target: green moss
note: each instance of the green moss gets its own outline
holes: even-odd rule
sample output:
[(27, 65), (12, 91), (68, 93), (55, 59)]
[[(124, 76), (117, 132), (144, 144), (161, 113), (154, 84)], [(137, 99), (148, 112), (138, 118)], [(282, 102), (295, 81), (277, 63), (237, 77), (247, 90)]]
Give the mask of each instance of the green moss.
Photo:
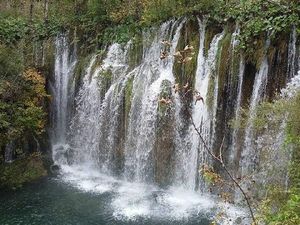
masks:
[(224, 38), (221, 40), (219, 44), (218, 61), (217, 60), (218, 66), (219, 84), (218, 84), (221, 94), (224, 88), (224, 86), (226, 79), (226, 75), (229, 73), (232, 60), (231, 42), (231, 38), (232, 34), (230, 31), (229, 33), (226, 31)]
[(47, 171), (44, 167), (41, 155), (36, 153), (26, 158), (20, 159), (19, 159), (10, 164), (4, 164), (0, 165), (0, 187), (3, 187), (11, 189), (16, 189), (22, 187), (23, 184), (30, 182), (47, 175)]
[(82, 76), (84, 76), (86, 68), (91, 58), (91, 56), (87, 56), (89, 57), (80, 57), (77, 62), (74, 73), (75, 80), (75, 84), (77, 84), (82, 80)]
[(131, 107), (131, 101), (132, 95), (133, 83), (134, 77), (131, 77), (127, 82), (125, 88), (125, 118), (129, 118), (128, 117)]
[(266, 50), (265, 46), (266, 42), (266, 38), (265, 35), (261, 35), (255, 39), (252, 44), (253, 46), (246, 51), (245, 54), (246, 61), (251, 63), (255, 65), (258, 71), (262, 62), (266, 53), (267, 48)]
[(186, 45), (190, 45), (194, 47), (194, 55), (192, 56), (192, 60), (188, 62), (189, 63), (183, 65), (183, 64), (176, 62), (174, 64), (174, 74), (176, 78), (176, 83), (179, 83), (180, 86), (185, 85), (188, 81), (191, 86), (194, 86), (195, 79), (197, 67), (197, 57), (199, 49), (199, 29), (198, 24), (196, 20), (189, 20), (183, 28), (181, 32), (180, 38), (178, 42), (177, 48), (177, 51), (182, 50), (184, 49)]
[(140, 34), (138, 34), (133, 38), (131, 47), (129, 52), (128, 61), (129, 68), (133, 68), (136, 65), (142, 60), (143, 48), (143, 36)]
[(209, 77), (208, 89), (206, 97), (206, 104), (210, 112), (211, 110), (212, 112), (213, 106), (214, 95), (215, 83), (215, 76), (211, 75)]
[(101, 96), (104, 97), (105, 95), (105, 94), (111, 85), (113, 77), (113, 74), (110, 68), (106, 69), (108, 70), (103, 71), (98, 74), (99, 84), (101, 92)]
[(213, 38), (216, 34), (221, 32), (221, 29), (218, 27), (210, 26), (208, 27), (207, 28), (205, 33), (204, 48), (204, 54), (207, 58), (208, 54), (208, 53), (210, 46), (211, 43)]
[[(172, 84), (167, 80), (163, 80), (161, 85), (161, 89), (160, 93), (159, 98), (172, 99), (172, 95), (171, 86)], [(170, 107), (171, 104), (159, 104), (158, 112), (160, 117), (164, 117), (164, 116)]]

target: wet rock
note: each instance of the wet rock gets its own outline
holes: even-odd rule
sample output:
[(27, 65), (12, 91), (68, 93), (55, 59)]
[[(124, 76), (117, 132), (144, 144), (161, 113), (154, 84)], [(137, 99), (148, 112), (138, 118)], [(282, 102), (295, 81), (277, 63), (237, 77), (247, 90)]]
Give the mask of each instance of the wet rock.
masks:
[[(155, 171), (155, 181), (161, 186), (165, 186), (170, 184), (173, 171), (173, 159), (175, 144), (174, 145), (175, 128), (174, 130), (175, 122), (175, 116), (174, 103), (168, 104), (160, 104), (157, 122), (156, 140), (154, 149)], [(162, 83), (160, 97), (168, 98), (173, 102), (172, 91), (172, 85), (170, 81), (164, 80)]]
[(50, 170), (52, 174), (58, 174), (60, 170), (60, 166), (55, 164), (50, 166)]

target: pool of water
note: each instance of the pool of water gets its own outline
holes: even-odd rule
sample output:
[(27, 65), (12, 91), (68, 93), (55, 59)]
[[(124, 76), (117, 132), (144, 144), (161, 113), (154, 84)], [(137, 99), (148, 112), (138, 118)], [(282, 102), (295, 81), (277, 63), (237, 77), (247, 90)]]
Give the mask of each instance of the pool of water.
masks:
[(46, 225), (50, 224), (57, 225), (122, 225), (195, 225), (209, 225), (218, 212), (226, 212), (226, 218), (225, 216), (221, 224), (238, 224), (236, 221), (240, 220), (244, 215), (244, 211), (219, 202), (208, 196), (194, 192), (190, 192), (179, 187), (174, 187), (164, 190), (154, 186), (138, 183), (131, 183), (101, 174), (87, 167), (65, 167), (62, 174), (57, 177), (49, 177), (27, 185), (19, 191), (2, 191), (0, 198), (0, 225), (12, 225), (16, 224), (23, 225)]

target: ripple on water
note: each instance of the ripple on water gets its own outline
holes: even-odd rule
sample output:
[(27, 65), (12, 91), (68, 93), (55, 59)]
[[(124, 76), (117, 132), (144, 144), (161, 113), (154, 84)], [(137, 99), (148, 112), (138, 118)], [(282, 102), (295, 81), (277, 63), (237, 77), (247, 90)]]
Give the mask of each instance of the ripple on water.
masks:
[(167, 190), (163, 190), (155, 186), (149, 184), (129, 182), (117, 179), (100, 173), (94, 169), (92, 165), (73, 167), (66, 166), (62, 167), (62, 175), (61, 177), (64, 182), (68, 183), (82, 191), (97, 194), (110, 194), (110, 209), (114, 219), (122, 221), (134, 221), (152, 219), (174, 221), (188, 221), (192, 218), (203, 218), (212, 219), (216, 211), (221, 210), (227, 214), (225, 224), (235, 224), (229, 221), (234, 221), (239, 217), (244, 217), (245, 212), (241, 209), (235, 207), (231, 205), (219, 202), (210, 196), (190, 191), (180, 187), (172, 187)]

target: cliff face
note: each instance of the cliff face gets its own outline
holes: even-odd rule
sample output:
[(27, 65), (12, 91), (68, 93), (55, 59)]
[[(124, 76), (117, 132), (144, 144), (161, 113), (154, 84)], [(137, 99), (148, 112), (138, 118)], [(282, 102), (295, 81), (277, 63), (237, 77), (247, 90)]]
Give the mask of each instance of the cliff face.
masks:
[[(208, 146), (218, 155), (222, 144), (224, 161), (236, 177), (247, 177), (259, 184), (259, 176), (250, 177), (261, 172), (268, 173), (264, 165), (263, 150), (257, 141), (263, 135), (256, 131), (253, 121), (256, 113), (255, 108), (264, 100), (272, 100), (295, 74), (299, 68), (299, 44), (294, 30), (272, 42), (263, 36), (250, 55), (239, 50), (239, 28), (229, 24), (223, 27), (208, 25), (205, 20), (194, 18), (168, 21), (157, 28), (145, 31), (125, 45), (115, 44), (104, 50), (100, 55), (88, 56), (76, 54), (72, 64), (72, 56), (57, 51), (54, 83), (61, 91), (60, 96), (53, 92), (54, 102), (52, 109), (52, 125), (64, 139), (52, 138), (52, 146), (55, 163), (79, 164), (87, 162), (93, 163), (103, 171), (137, 181), (153, 182), (163, 186), (175, 184), (180, 184), (191, 189), (204, 188), (204, 179), (199, 169), (204, 165), (212, 166), (216, 171), (222, 172), (216, 163), (206, 153), (191, 124), (190, 115), (199, 128)], [(191, 52), (179, 59), (173, 56), (178, 51), (182, 51), (188, 44), (194, 48)], [(247, 123), (245, 127), (231, 126), (233, 120), (238, 122), (241, 118)], [(69, 68), (59, 68), (60, 60), (69, 62)], [(195, 103), (195, 93), (196, 89), (204, 100)], [(59, 83), (63, 73), (62, 69), (66, 71), (67, 83)], [(250, 117), (244, 117), (240, 108), (248, 109)], [(57, 114), (57, 109), (65, 108), (65, 114)], [(162, 51), (167, 56), (160, 59)], [(163, 44), (162, 40), (168, 40), (168, 44)], [(191, 58), (183, 62), (184, 57)], [(277, 140), (272, 140), (272, 146)], [(56, 101), (61, 98), (65, 101)]]

